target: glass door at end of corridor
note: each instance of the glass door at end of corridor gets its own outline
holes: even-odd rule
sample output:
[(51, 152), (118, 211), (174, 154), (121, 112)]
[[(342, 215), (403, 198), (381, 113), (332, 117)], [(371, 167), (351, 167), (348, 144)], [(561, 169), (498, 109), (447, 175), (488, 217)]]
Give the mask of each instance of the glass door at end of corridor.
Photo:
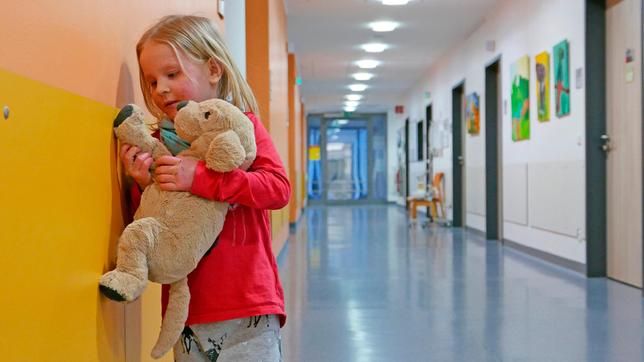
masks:
[(348, 120), (341, 119), (337, 120), (325, 120), (323, 124), (324, 148), (322, 156), (324, 171), (325, 200), (331, 202), (367, 200), (369, 196), (369, 181), (368, 177), (369, 163), (368, 147), (369, 137), (368, 124), (367, 120), (356, 119)]
[(309, 117), (308, 138), (308, 160), (307, 191), (309, 200), (313, 203), (343, 204), (348, 203), (381, 201), (386, 198), (385, 163), (385, 154), (384, 117), (371, 117), (342, 119), (319, 117)]

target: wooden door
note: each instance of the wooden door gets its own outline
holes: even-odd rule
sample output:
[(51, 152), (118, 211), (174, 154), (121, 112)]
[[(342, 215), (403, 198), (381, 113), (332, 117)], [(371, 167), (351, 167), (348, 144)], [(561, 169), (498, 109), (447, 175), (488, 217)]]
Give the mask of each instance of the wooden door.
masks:
[(642, 117), (642, 86), (641, 63), (642, 0), (607, 1), (606, 23), (607, 129), (604, 148), (607, 152), (607, 273), (609, 277), (634, 286), (642, 288)]

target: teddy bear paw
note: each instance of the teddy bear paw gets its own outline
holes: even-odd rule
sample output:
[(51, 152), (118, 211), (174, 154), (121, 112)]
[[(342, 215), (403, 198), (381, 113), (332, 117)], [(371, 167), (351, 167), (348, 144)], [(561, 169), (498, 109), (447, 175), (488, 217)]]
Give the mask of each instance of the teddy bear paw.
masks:
[(147, 280), (142, 280), (131, 274), (114, 270), (103, 275), (99, 283), (99, 289), (103, 295), (110, 299), (121, 302), (125, 301), (129, 302), (138, 298), (145, 288)]

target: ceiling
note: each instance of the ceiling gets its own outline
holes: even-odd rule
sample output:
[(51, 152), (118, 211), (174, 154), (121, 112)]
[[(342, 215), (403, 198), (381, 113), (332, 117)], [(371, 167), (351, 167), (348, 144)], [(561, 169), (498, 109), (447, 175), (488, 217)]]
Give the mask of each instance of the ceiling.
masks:
[[(413, 0), (403, 6), (385, 6), (378, 0), (285, 0), (287, 10), (289, 43), (297, 56), (300, 76), (302, 80), (301, 90), (307, 113), (317, 113), (342, 111), (346, 94), (360, 93), (364, 96), (355, 112), (387, 112), (398, 99), (422, 77), (431, 65), (452, 47), (462, 42), (482, 24), (485, 17), (499, 0)], [(394, 21), (400, 24), (393, 32), (377, 33), (369, 29), (368, 23), (383, 20)], [(372, 42), (386, 43), (390, 47), (381, 53), (367, 53), (359, 46)], [(376, 69), (360, 70), (354, 62), (361, 59), (375, 59), (382, 62)], [(359, 71), (365, 71), (375, 75), (371, 80), (359, 82), (350, 76)], [(362, 92), (351, 92), (347, 86), (355, 83), (367, 84), (369, 88)]]

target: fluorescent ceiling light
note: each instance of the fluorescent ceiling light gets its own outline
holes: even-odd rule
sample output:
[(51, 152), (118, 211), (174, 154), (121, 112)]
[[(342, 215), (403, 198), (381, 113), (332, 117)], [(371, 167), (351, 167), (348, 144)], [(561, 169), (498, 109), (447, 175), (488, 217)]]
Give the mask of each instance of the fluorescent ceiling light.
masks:
[(380, 64), (380, 62), (375, 60), (360, 60), (355, 63), (359, 66), (358, 67), (365, 69), (370, 69), (374, 68)]
[(340, 119), (336, 120), (337, 124), (340, 125), (344, 125), (348, 124), (349, 121), (346, 119)]
[(352, 107), (346, 106), (343, 108), (345, 112), (354, 112), (356, 109), (356, 107)]
[(346, 98), (351, 101), (357, 101), (361, 100), (363, 96), (359, 94), (348, 94), (350, 95), (346, 95)]
[(357, 101), (345, 101), (345, 106), (350, 107), (357, 107), (359, 104), (359, 102)]
[(385, 5), (390, 5), (394, 6), (401, 5), (405, 5), (410, 1), (408, 0), (382, 0), (382, 4)]
[(370, 53), (379, 53), (383, 51), (387, 48), (387, 45), (382, 43), (368, 43), (363, 45), (362, 44), (362, 49)]
[(368, 87), (364, 84), (351, 84), (353, 85), (349, 85), (349, 88), (352, 90), (350, 91), (359, 92), (363, 91)]
[(363, 73), (357, 73), (353, 74), (353, 78), (356, 80), (361, 81), (366, 81), (370, 80), (373, 76), (374, 75), (370, 73), (366, 73), (362, 72)]
[(398, 26), (399, 24), (395, 22), (389, 21), (379, 21), (377, 22), (373, 22), (369, 24), (370, 28), (375, 32), (389, 32), (395, 30)]

